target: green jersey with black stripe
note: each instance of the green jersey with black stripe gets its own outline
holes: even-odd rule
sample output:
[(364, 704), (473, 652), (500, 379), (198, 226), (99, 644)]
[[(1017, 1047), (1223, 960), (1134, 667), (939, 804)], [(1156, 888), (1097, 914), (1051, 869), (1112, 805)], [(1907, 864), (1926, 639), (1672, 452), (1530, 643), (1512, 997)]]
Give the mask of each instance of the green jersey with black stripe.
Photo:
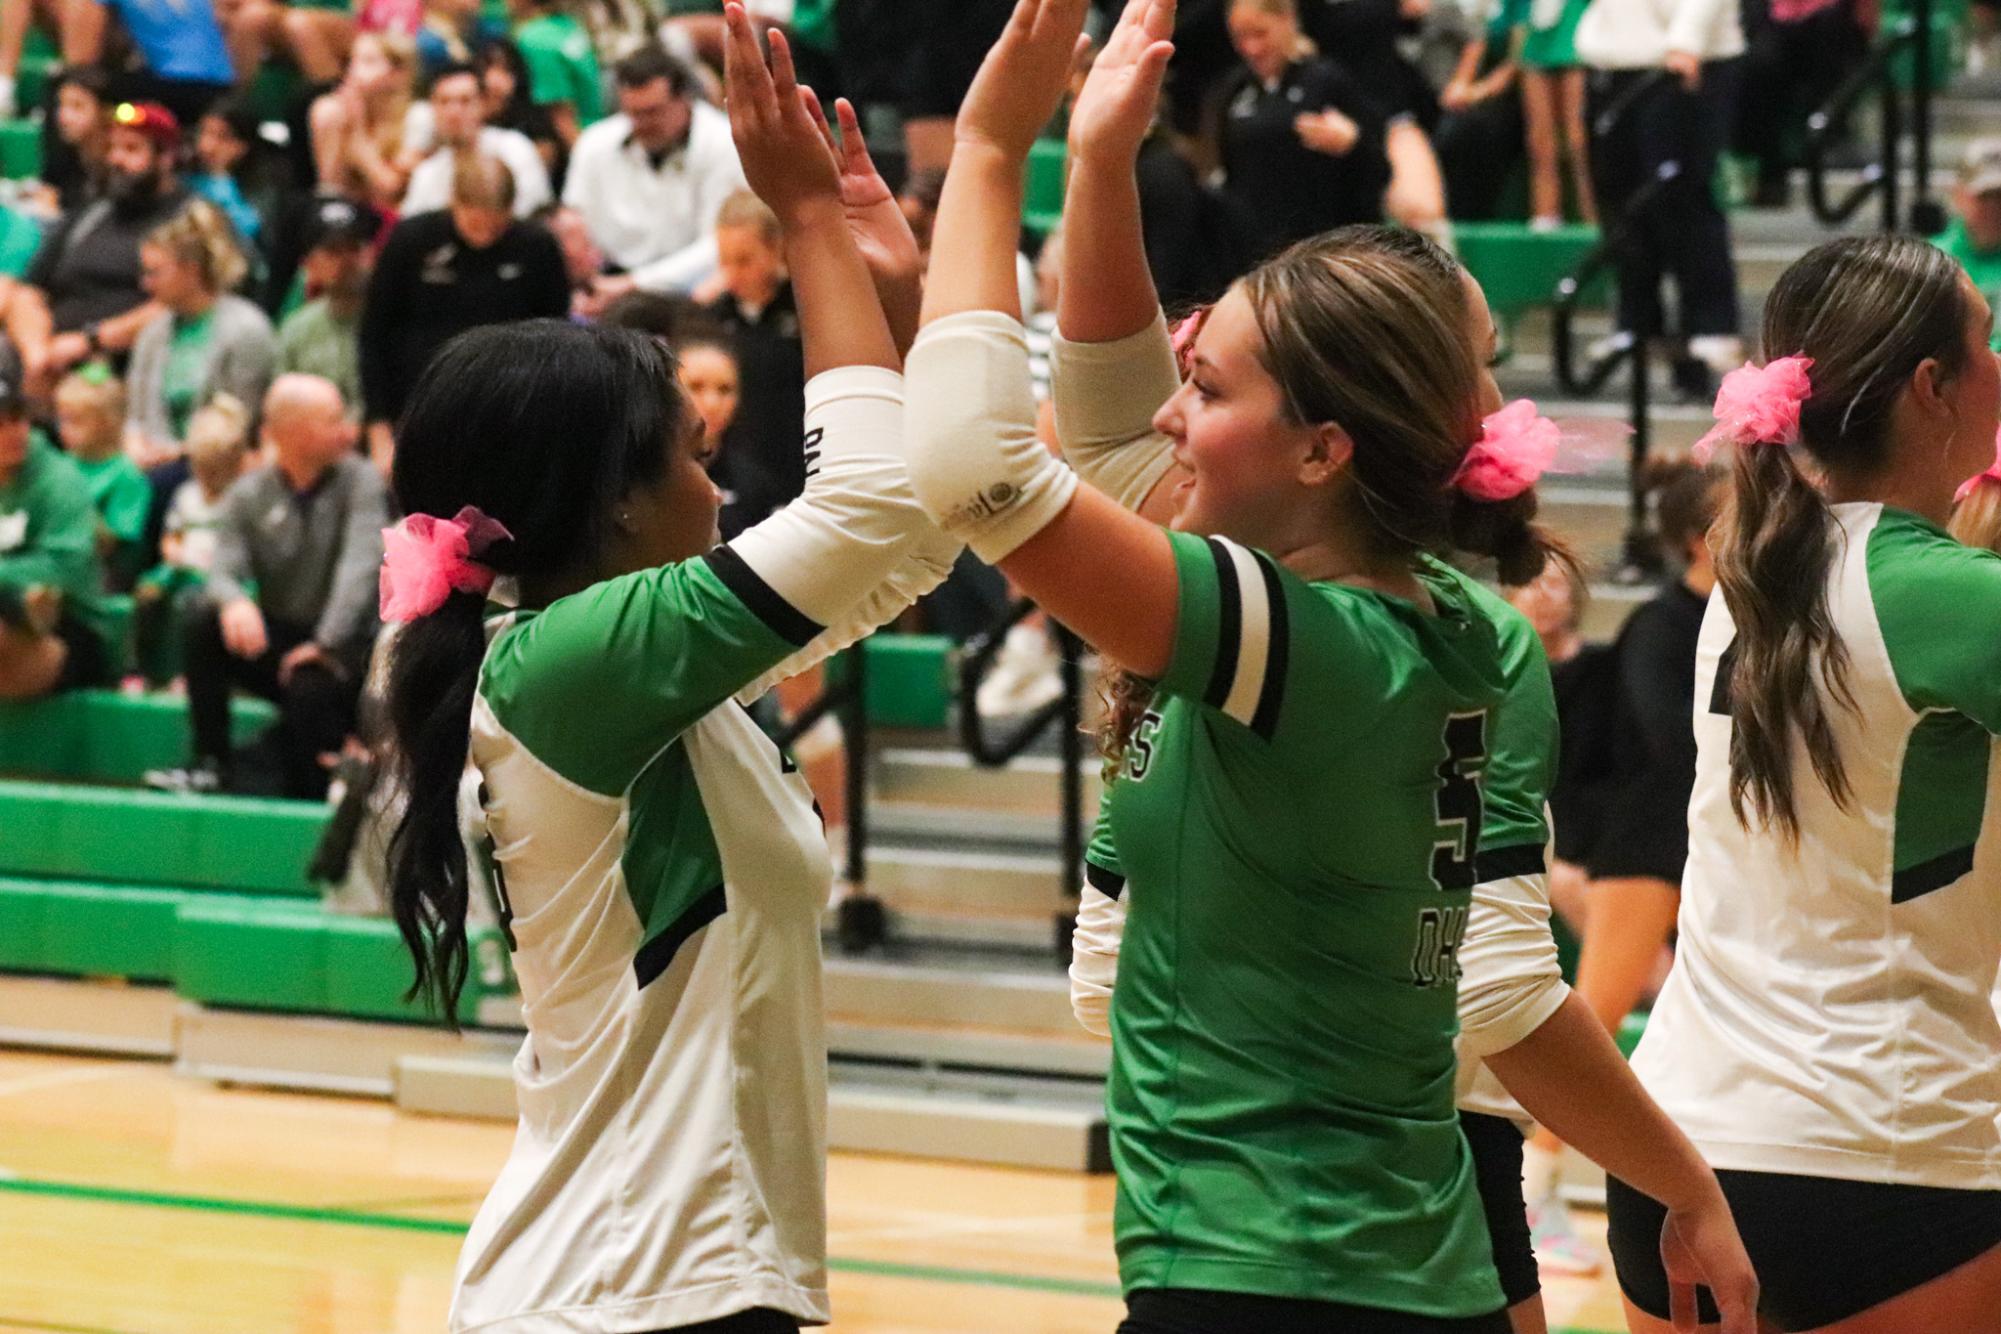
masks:
[(1488, 1313), (1504, 1305), (1454, 1104), (1457, 953), (1479, 867), (1484, 816), (1481, 789), (1508, 674), (1499, 618), (1462, 576), (1426, 561), (1419, 570), (1436, 614), (1393, 596), (1337, 583), (1307, 584), (1265, 556), (1224, 540), (1171, 533), (1181, 584), (1175, 654), (1112, 789), (1109, 837), (1132, 893), (1112, 1010), (1114, 1058), (1108, 1101), (1119, 1185), (1116, 1230), (1124, 1286), (1230, 1290), (1448, 1316)]

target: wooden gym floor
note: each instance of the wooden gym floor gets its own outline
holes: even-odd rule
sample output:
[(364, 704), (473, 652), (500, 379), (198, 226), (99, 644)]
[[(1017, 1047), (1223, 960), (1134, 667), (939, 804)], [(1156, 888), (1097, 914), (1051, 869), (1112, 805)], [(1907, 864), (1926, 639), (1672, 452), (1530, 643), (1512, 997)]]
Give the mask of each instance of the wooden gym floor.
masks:
[[(374, 1101), (222, 1089), (177, 1077), (163, 1064), (0, 1051), (0, 1330), (60, 1334), (424, 1334), (442, 1330), (461, 1232), (507, 1152), (513, 1128), (495, 1123), (415, 1117)], [(829, 1169), (834, 1330), (848, 1334), (1112, 1334), (1120, 1311), (1110, 1239), (1111, 1179), (980, 1168), (880, 1157), (836, 1155)], [(1567, 1334), (1610, 1334), (1621, 1329), (1610, 1282), (1558, 1279), (1547, 1290), (1553, 1327)]]

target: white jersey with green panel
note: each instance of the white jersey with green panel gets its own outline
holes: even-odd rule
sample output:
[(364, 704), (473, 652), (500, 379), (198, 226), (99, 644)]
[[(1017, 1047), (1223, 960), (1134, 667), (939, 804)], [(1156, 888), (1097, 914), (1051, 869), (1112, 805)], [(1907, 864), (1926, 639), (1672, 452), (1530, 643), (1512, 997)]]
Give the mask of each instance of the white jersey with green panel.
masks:
[(1728, 802), (1735, 625), (1720, 593), (1711, 599), (1698, 644), (1695, 720), (1698, 755), (1676, 961), (1633, 1061), (1649, 1090), (1717, 1168), (1952, 1188), (2001, 1190), (2001, 1034), (1992, 999), (2001, 947), (2001, 766), (1995, 762), (2001, 709), (2001, 557), (1963, 547), (1925, 519), (1876, 504), (1835, 505), (1836, 552), (1827, 592), (1833, 627), (1848, 650), (1855, 711), (1834, 707), (1829, 715), (1853, 796), (1843, 808), (1814, 777), (1802, 743), (1793, 743), (1800, 843), (1738, 825)]
[(492, 875), (520, 984), (527, 1035), (514, 1064), (521, 1116), (512, 1154), (474, 1221), (461, 1256), (451, 1329), (515, 1333), (658, 1330), (770, 1306), (813, 1324), (828, 1320), (824, 1231), (825, 1064), (818, 927), (833, 872), (804, 779), (732, 697), (852, 641), (940, 580), (957, 549), (924, 526), (900, 467), (900, 380), (888, 372), (851, 368), (817, 377), (808, 389), (808, 488), (799, 501), (708, 556), (603, 582), (541, 610), (496, 617), (473, 708), (469, 771), (460, 806), (470, 847)]
[(1325, 1301), (1443, 1316), (1477, 1316), (1504, 1305), (1454, 1104), (1457, 956), (1476, 877), (1482, 816), (1480, 786), (1505, 685), (1498, 627), (1452, 575), (1422, 572), (1438, 615), (1391, 596), (1335, 583), (1307, 584), (1265, 556), (1226, 541), (1171, 533), (1181, 586), (1174, 658), (1129, 749), (1111, 813), (1112, 836), (1132, 891), (1112, 1012), (1113, 1066), (1107, 1096), (1118, 1185), (1115, 1232), (1124, 1286), (1212, 1289)]

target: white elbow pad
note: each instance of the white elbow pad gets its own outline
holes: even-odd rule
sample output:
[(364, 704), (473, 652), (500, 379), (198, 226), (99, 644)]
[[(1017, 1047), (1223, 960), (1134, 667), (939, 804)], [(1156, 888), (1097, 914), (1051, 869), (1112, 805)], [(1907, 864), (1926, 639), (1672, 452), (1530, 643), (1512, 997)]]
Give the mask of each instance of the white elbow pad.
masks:
[(1546, 876), (1539, 873), (1488, 881), (1476, 886), (1459, 957), (1462, 971), (1458, 1000), (1462, 1052), (1479, 1059), (1506, 1050), (1533, 1033), (1559, 1009), (1571, 990), (1563, 980), (1551, 928)]
[(1088, 883), (1082, 890), (1074, 935), (1069, 979), (1073, 1012), (1082, 1027), (1097, 1035), (1110, 1036), (1109, 1010), (1115, 982), (1126, 913), (1123, 901), (1109, 897)]
[(1020, 321), (990, 310), (951, 315), (924, 327), (907, 359), (908, 404), (905, 421), (910, 477), (919, 502), (943, 530), (959, 538), (985, 562), (998, 563), (1064, 511), (1075, 491), (1078, 477), (1050, 454), (1038, 438), (1026, 340)]
[(1137, 510), (1173, 466), (1171, 443), (1152, 429), (1152, 418), (1180, 386), (1179, 373), (1164, 318), (1159, 316), (1148, 328), (1126, 338), (1103, 343), (1075, 343), (1056, 335), (1051, 344), (1051, 371), (1057, 436), (1065, 458), (1083, 480), (1129, 510)]

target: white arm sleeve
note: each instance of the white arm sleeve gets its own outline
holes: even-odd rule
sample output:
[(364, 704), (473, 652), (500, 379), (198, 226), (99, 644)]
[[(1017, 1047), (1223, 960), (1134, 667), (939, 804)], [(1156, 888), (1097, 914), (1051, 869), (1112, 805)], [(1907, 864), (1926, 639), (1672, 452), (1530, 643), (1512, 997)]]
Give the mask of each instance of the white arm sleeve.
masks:
[(759, 679), (740, 697), (747, 698), (858, 640), (942, 580), (957, 554), (958, 543), (938, 533), (917, 503), (900, 453), (903, 410), (901, 377), (885, 368), (842, 367), (818, 375), (806, 386), (806, 488), (797, 500), (740, 535), (727, 547), (754, 578), (747, 599), (765, 604), (752, 607), (802, 649)]
[(1547, 877), (1541, 873), (1488, 881), (1475, 887), (1460, 957), (1462, 975), (1458, 996), (1461, 1053), (1479, 1059), (1508, 1049), (1534, 1032), (1555, 1013), (1571, 990), (1562, 978), (1554, 937), (1551, 932)]
[(963, 540), (983, 561), (997, 563), (1062, 513), (1076, 490), (1077, 475), (1053, 457), (1038, 438), (1025, 330), (1019, 320), (993, 311), (970, 311), (936, 320), (921, 330), (906, 362), (909, 399), (906, 427), (911, 481), (919, 501), (945, 531)]
[(1138, 509), (1173, 464), (1170, 442), (1152, 428), (1154, 414), (1179, 388), (1180, 378), (1164, 316), (1145, 329), (1126, 338), (1102, 343), (1076, 343), (1057, 335), (1051, 341), (1052, 390), (1057, 436), (1065, 457), (1080, 478), (1130, 510)]
[(1127, 912), (1123, 898), (1112, 899), (1088, 883), (1083, 886), (1072, 944), (1072, 958), (1069, 975), (1072, 1010), (1081, 1026), (1095, 1035), (1110, 1036), (1109, 1013)]

